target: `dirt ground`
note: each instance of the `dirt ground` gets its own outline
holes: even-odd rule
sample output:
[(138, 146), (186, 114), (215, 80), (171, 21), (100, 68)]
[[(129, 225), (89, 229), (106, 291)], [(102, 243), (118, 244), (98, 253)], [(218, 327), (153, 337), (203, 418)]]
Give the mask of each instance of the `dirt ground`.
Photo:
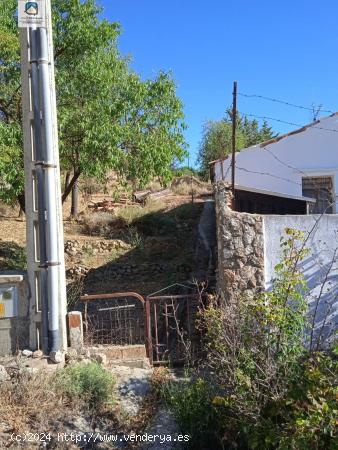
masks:
[[(173, 193), (160, 200), (161, 206), (158, 211), (142, 214), (130, 224), (110, 224), (110, 233), (90, 233), (86, 227), (86, 220), (91, 220), (95, 213), (99, 218), (101, 213), (88, 208), (89, 204), (104, 200), (113, 200), (110, 196), (104, 193), (97, 193), (93, 195), (80, 195), (78, 220), (70, 219), (70, 200), (66, 202), (63, 209), (65, 241), (78, 241), (83, 246), (97, 245), (103, 242), (111, 243), (115, 238), (126, 244), (117, 250), (103, 253), (86, 250), (78, 255), (66, 255), (67, 280), (70, 287), (79, 284), (85, 289), (85, 293), (126, 291), (131, 290), (146, 295), (176, 282), (183, 282), (194, 279), (194, 262), (197, 228), (203, 205), (203, 198), (194, 198), (192, 203), (191, 195), (178, 195)], [(26, 226), (24, 218), (19, 218), (19, 209), (0, 205), (0, 269), (24, 268), (25, 259)], [(87, 276), (69, 277), (69, 270), (84, 266), (86, 271), (91, 270), (91, 276), (87, 281)], [(114, 211), (108, 213), (102, 212), (102, 217), (109, 215), (114, 216)]]

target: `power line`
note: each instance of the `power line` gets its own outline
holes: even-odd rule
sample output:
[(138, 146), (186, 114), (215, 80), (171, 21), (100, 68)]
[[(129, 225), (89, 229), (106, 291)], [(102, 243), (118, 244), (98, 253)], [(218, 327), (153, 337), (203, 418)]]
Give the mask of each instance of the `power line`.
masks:
[[(238, 93), (240, 96), (248, 98), (257, 98), (274, 102), (286, 105), (292, 107), (296, 108), (313, 112), (313, 108), (295, 104), (275, 98), (263, 96), (262, 95), (254, 94)], [(321, 112), (323, 112), (333, 114), (334, 112), (335, 111), (327, 110), (322, 110), (321, 108)]]
[[(303, 187), (303, 183), (302, 182), (300, 183), (290, 179), (271, 174), (271, 173), (267, 172), (263, 172), (250, 170), (243, 167), (239, 167), (236, 163), (236, 169), (243, 171), (247, 173), (257, 174), (259, 175), (266, 176), (277, 179)], [(311, 180), (310, 183), (317, 192), (320, 192), (331, 193), (331, 191), (318, 185), (315, 181)], [(327, 208), (332, 207), (335, 203), (335, 201), (332, 195), (332, 199)], [(305, 174), (304, 172), (298, 171), (300, 172)], [(282, 163), (283, 162), (279, 160), (279, 162), (281, 162)]]
[[(306, 126), (306, 125), (299, 124), (282, 120), (283, 119), (274, 118), (266, 116), (261, 116), (249, 113), (240, 112), (241, 115), (246, 116), (252, 117), (264, 120), (270, 120), (285, 124), (302, 128)], [(311, 125), (311, 128), (319, 129), (321, 130), (338, 133), (338, 130), (321, 127), (315, 125)]]
[[(293, 180), (275, 175), (271, 173), (267, 172), (256, 171), (248, 169), (247, 168), (238, 166), (236, 161), (235, 167), (239, 170), (248, 173), (256, 174), (273, 178), (297, 185), (302, 187), (304, 183)], [(307, 178), (309, 177), (309, 174), (283, 161), (278, 157), (270, 150), (266, 147), (261, 147), (266, 151), (277, 161), (284, 166), (301, 174)], [(310, 182), (314, 189), (318, 191), (328, 191), (316, 182), (312, 179)], [(225, 174), (223, 178), (226, 178), (231, 168), (231, 164), (229, 164)], [(221, 160), (221, 164), (225, 163)]]
[[(307, 178), (311, 178), (308, 173), (305, 172), (289, 164), (282, 160), (266, 147), (261, 147), (266, 151), (277, 161), (281, 164), (290, 169), (297, 172)], [(310, 182), (314, 188), (318, 191), (327, 191), (327, 189), (322, 187), (322, 186), (315, 181), (314, 181), (312, 176), (312, 180)]]
[(236, 168), (239, 170), (249, 173), (250, 173), (267, 176), (281, 180), (294, 184), (301, 186), (301, 183), (285, 178), (274, 175), (267, 172), (262, 172), (250, 170), (243, 167), (239, 167), (236, 163)]

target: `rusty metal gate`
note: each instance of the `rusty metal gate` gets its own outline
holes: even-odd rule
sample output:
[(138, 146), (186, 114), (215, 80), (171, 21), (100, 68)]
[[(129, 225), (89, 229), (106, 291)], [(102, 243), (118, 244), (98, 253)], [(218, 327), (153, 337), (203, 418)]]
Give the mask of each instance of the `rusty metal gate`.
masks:
[(182, 363), (188, 359), (195, 359), (200, 349), (200, 335), (196, 324), (198, 309), (202, 298), (197, 294), (150, 296), (144, 298), (135, 292), (123, 292), (121, 293), (86, 295), (80, 297), (83, 307), (84, 340), (86, 345), (145, 345), (147, 356), (152, 364)]
[(80, 300), (84, 302), (83, 320), (84, 326), (84, 340), (87, 345), (128, 345), (145, 344), (146, 340), (145, 331), (145, 319), (144, 298), (136, 293), (128, 292), (123, 293), (101, 294), (82, 296)]
[(201, 299), (199, 294), (187, 294), (183, 295), (148, 296), (146, 299), (146, 312), (149, 340), (149, 352), (152, 364), (172, 364), (183, 363), (197, 358), (200, 348), (200, 334), (196, 323), (198, 316), (198, 311)]

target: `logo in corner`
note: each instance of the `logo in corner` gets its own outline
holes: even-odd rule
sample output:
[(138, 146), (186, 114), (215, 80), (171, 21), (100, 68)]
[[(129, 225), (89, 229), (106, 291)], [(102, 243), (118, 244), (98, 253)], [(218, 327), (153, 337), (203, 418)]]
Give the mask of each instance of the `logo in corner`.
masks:
[(39, 11), (38, 4), (37, 2), (28, 1), (30, 2), (26, 2), (25, 7), (25, 13), (30, 16), (33, 16), (38, 15)]

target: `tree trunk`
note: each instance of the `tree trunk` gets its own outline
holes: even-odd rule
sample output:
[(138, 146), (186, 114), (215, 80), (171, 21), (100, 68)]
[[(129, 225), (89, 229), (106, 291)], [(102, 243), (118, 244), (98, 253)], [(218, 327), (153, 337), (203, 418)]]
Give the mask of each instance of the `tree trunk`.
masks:
[[(26, 194), (22, 193), (17, 196), (17, 199), (20, 206), (20, 214), (22, 210), (23, 213), (25, 213), (25, 195)], [(21, 218), (21, 215), (20, 216)]]
[(67, 170), (65, 180), (65, 184), (64, 191), (66, 191), (70, 183), (70, 179), (71, 175), (69, 170), (68, 172)]
[(76, 218), (78, 214), (78, 182), (77, 179), (73, 185), (72, 190), (71, 202), (72, 200), (71, 207), (71, 216), (74, 218)]
[(76, 171), (73, 176), (64, 192), (62, 196), (62, 203), (64, 203), (70, 193), (71, 193), (73, 186), (76, 182), (81, 174), (81, 171)]

